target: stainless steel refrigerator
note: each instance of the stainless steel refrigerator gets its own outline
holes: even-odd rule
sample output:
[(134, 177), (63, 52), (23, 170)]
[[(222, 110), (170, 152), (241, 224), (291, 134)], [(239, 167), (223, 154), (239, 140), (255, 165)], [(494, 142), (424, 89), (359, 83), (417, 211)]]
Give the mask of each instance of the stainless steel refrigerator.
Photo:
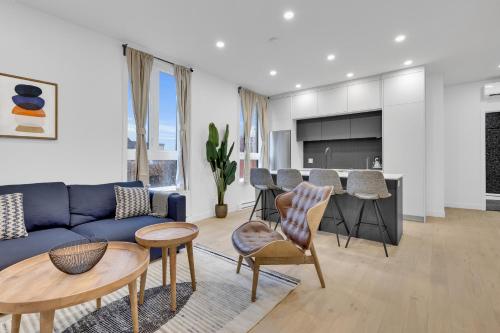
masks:
[(270, 169), (275, 170), (287, 168), (291, 167), (291, 130), (283, 130), (281, 131), (271, 131), (269, 139), (270, 140), (269, 157)]

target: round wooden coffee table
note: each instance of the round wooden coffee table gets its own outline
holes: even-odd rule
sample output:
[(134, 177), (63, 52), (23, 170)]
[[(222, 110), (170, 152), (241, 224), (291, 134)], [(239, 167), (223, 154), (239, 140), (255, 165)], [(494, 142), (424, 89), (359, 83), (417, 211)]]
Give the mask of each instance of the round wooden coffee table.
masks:
[[(89, 271), (78, 275), (69, 275), (60, 271), (52, 264), (47, 253), (30, 258), (9, 267), (0, 272), (0, 313), (7, 313), (12, 314), (12, 333), (19, 332), (22, 314), (40, 312), (40, 333), (48, 333), (53, 331), (53, 322), (56, 309), (64, 308), (96, 299), (99, 308), (101, 297), (128, 285), (133, 325), (133, 332), (139, 332), (136, 279), (140, 276), (145, 282), (149, 260), (149, 251), (137, 244), (124, 242), (109, 242), (107, 251), (99, 263)], [(141, 280), (141, 300), (143, 297), (144, 288)]]
[(162, 248), (162, 278), (163, 286), (166, 286), (166, 275), (167, 251), (170, 258), (170, 271), (171, 293), (171, 310), (176, 310), (176, 258), (177, 248), (179, 245), (186, 244), (189, 263), (192, 286), (194, 292), (196, 289), (196, 285), (193, 253), (192, 240), (197, 237), (199, 230), (197, 226), (193, 224), (184, 222), (168, 222), (149, 226), (139, 229), (135, 234), (137, 243), (147, 248)]

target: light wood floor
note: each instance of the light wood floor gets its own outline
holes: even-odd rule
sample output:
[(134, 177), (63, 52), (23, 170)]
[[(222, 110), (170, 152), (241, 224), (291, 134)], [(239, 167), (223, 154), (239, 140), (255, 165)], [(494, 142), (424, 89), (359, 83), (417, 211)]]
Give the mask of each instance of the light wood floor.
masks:
[[(319, 233), (315, 243), (326, 282), (326, 289), (321, 289), (313, 265), (289, 266), (275, 266), (271, 268), (301, 279), (301, 284), (254, 328), (251, 332), (299, 332), (303, 333), (326, 332), (500, 332), (500, 212), (486, 212), (448, 208), (445, 219), (430, 218), (427, 223), (404, 222), (404, 233), (400, 245), (389, 247), (389, 258), (385, 258), (381, 244), (364, 240), (353, 239), (348, 249), (338, 248), (334, 234)], [(231, 214), (225, 219), (208, 219), (199, 222), (200, 232), (196, 242), (236, 257), (230, 239), (232, 231), (249, 216), (248, 210)], [(342, 236), (341, 241), (345, 244), (346, 238)]]

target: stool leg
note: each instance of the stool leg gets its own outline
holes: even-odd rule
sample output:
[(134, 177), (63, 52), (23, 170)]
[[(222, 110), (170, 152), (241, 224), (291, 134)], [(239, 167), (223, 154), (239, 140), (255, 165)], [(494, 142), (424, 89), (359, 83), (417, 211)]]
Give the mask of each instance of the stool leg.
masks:
[(356, 231), (356, 238), (359, 238), (359, 232), (362, 218), (366, 202), (364, 200), (363, 203), (361, 207), (361, 209), (357, 226)]
[[(334, 204), (332, 211), (332, 219), (336, 229), (336, 235), (338, 246), (339, 247), (340, 247), (339, 232), (338, 224), (337, 223), (335, 217), (335, 206)], [(341, 223), (340, 221), (339, 223)]]
[(252, 212), (248, 221), (251, 221), (256, 208), (261, 197), (262, 193), (262, 191), (259, 191), (259, 193), (254, 205)]
[(335, 205), (336, 206), (338, 211), (341, 218), (341, 219), (340, 223), (344, 223), (343, 224), (346, 230), (347, 234), (351, 233), (346, 223), (346, 220), (344, 216), (341, 208), (339, 204), (338, 203), (336, 196), (333, 197)]
[[(276, 222), (276, 224), (274, 230), (278, 229), (277, 228), (277, 226), (281, 221), (280, 222), (281, 217), (278, 212), (278, 218)], [(275, 191), (271, 189), (271, 192), (274, 199), (276, 199), (276, 195)]]
[(239, 255), (237, 267), (236, 271), (237, 275), (240, 271), (243, 259), (243, 256), (241, 255)]
[(347, 248), (353, 233), (356, 226), (359, 232), (359, 228), (361, 221), (362, 213), (364, 209), (365, 201), (363, 200), (359, 211), (357, 220), (356, 224), (352, 227), (348, 237), (348, 239), (346, 243), (345, 248)]
[(386, 225), (382, 215), (378, 201), (375, 201), (375, 203), (376, 207), (384, 228), (385, 228), (386, 233), (390, 243), (395, 243), (393, 242), (389, 233)]
[(379, 232), (380, 237), (383, 244), (384, 249), (386, 257), (388, 257), (388, 254), (386, 246), (385, 240), (382, 229), (382, 224), (380, 219), (378, 215), (377, 208), (375, 201), (374, 199), (372, 202), (378, 224), (377, 224)]

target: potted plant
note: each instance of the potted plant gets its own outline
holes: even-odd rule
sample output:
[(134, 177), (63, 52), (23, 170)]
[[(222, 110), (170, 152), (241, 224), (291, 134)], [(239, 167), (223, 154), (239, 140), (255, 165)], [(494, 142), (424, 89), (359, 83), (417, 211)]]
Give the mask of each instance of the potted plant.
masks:
[(206, 143), (206, 153), (207, 159), (210, 164), (218, 194), (218, 201), (215, 209), (216, 217), (223, 218), (227, 216), (227, 206), (224, 202), (224, 196), (227, 189), (227, 186), (234, 182), (237, 165), (236, 161), (231, 161), (230, 158), (234, 145), (234, 141), (228, 151), (228, 143), (229, 127), (227, 124), (226, 126), (224, 134), (219, 147), (219, 135), (218, 130), (214, 123), (210, 123), (208, 140)]

